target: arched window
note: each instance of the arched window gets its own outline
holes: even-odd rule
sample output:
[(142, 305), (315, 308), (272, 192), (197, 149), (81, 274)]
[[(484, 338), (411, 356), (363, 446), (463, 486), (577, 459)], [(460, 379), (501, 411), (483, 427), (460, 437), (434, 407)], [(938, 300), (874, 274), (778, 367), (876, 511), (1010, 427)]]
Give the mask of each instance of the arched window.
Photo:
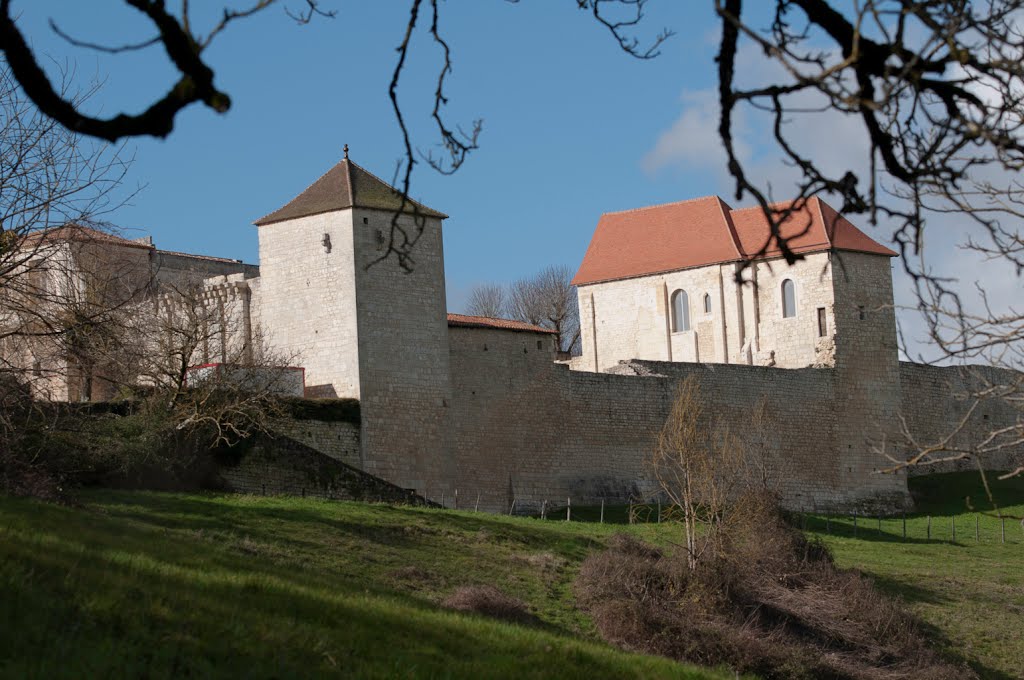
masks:
[(711, 298), (709, 293), (705, 293), (703, 297), (703, 309), (705, 314), (710, 314), (712, 311), (712, 307)]
[(785, 279), (782, 283), (781, 289), (782, 293), (782, 310), (784, 318), (796, 317), (795, 290), (794, 282), (790, 279)]
[(690, 327), (688, 297), (685, 291), (678, 290), (673, 293), (672, 298), (673, 322), (672, 327), (674, 332), (689, 331)]

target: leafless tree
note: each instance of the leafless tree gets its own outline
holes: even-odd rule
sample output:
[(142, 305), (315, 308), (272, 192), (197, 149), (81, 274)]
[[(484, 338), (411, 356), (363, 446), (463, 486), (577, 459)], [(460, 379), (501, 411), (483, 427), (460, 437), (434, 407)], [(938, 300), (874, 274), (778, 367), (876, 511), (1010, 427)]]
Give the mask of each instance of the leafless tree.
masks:
[[(915, 287), (917, 306), (940, 361), (980, 364), (1012, 370), (1001, 372), (978, 370), (966, 380), (964, 417), (937, 441), (922, 441), (904, 424), (903, 442), (887, 442), (885, 453), (896, 468), (971, 458), (982, 468), (994, 454), (1024, 449), (1024, 393), (1019, 371), (1024, 370), (1024, 311), (1017, 302), (999, 304), (982, 285), (975, 290), (941, 274), (926, 255), (926, 245), (939, 239), (936, 228), (955, 217), (967, 258), (1004, 265), (1019, 282), (1024, 269), (1024, 238), (1021, 231), (1024, 197), (1018, 175), (1024, 164), (1022, 101), (1024, 94), (1024, 35), (1020, 21), (1024, 1), (1007, 0), (973, 3), (962, 0), (922, 3), (909, 0), (877, 0), (846, 5), (820, 0), (776, 0), (767, 25), (755, 24), (752, 8), (737, 0), (715, 0), (722, 27), (719, 66), (720, 134), (739, 199), (749, 192), (774, 219), (763, 249), (778, 246), (789, 263), (799, 258), (777, 228), (791, 210), (770, 210), (771, 188), (751, 173), (737, 143), (736, 122), (738, 113), (766, 116), (776, 147), (798, 176), (796, 200), (787, 207), (798, 210), (812, 194), (837, 194), (846, 213), (867, 213), (873, 221), (892, 225), (892, 238), (901, 251), (903, 268)], [(855, 122), (864, 140), (864, 155), (838, 167), (822, 162), (820, 151), (800, 144), (806, 119), (824, 114)], [(739, 54), (748, 47), (776, 65), (776, 74), (755, 82), (736, 68)], [(970, 428), (971, 419), (988, 403), (1016, 412), (1016, 426)]]
[(466, 309), (468, 314), (485, 317), (502, 318), (507, 314), (507, 304), (505, 288), (498, 284), (478, 284), (470, 290)]
[(716, 535), (726, 520), (726, 513), (734, 510), (741, 493), (760, 481), (750, 478), (757, 475), (749, 464), (747, 447), (744, 441), (704, 409), (698, 381), (692, 375), (679, 382), (672, 408), (646, 464), (658, 485), (659, 490), (668, 500), (671, 506), (669, 514), (680, 517), (684, 528), (686, 554), (689, 568), (694, 570), (706, 551), (716, 546)]
[(543, 269), (535, 275), (515, 281), (510, 287), (508, 306), (510, 315), (515, 319), (554, 330), (557, 334), (557, 344), (561, 350), (571, 352), (579, 352), (580, 336), (579, 317), (576, 290), (571, 283), (573, 272), (567, 265), (553, 265)]
[[(95, 247), (97, 239), (106, 239), (112, 228), (96, 220), (121, 205), (116, 195), (132, 160), (121, 155), (121, 149), (83, 139), (44, 115), (19, 91), (18, 85), (5, 64), (0, 64), (0, 373), (19, 383), (43, 383), (76, 359), (75, 350), (95, 340), (86, 336), (103, 323), (114, 308), (130, 299), (133, 293), (113, 288), (134, 280), (114, 273), (133, 268), (132, 263), (104, 261)], [(92, 89), (74, 96), (64, 89), (66, 96), (79, 103), (95, 93)]]
[(283, 412), (279, 397), (296, 393), (295, 371), (287, 368), (295, 358), (272, 351), (246, 316), (239, 297), (233, 294), (229, 283), (210, 285), (166, 285), (133, 313), (133, 334), (137, 351), (126, 363), (133, 367), (134, 383), (143, 387), (146, 399), (172, 423), (176, 431), (199, 432), (206, 445), (233, 445), (253, 435), (268, 432), (270, 420)]

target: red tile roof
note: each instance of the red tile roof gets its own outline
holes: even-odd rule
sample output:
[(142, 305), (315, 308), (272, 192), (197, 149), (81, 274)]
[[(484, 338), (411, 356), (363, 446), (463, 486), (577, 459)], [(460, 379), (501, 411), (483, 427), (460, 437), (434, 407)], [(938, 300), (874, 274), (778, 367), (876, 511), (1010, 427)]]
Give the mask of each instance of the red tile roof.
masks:
[(556, 331), (524, 322), (488, 317), (447, 313), (448, 327), (462, 327), (491, 328), (504, 330), (521, 331), (551, 334), (555, 335)]
[[(401, 194), (397, 190), (346, 157), (323, 175), (296, 197), (282, 207), (255, 221), (255, 225), (260, 226), (291, 219), (355, 207), (395, 211), (402, 206)], [(414, 213), (444, 219), (447, 215), (407, 198), (403, 209), (404, 213)]]
[[(721, 263), (780, 256), (781, 252), (773, 240), (763, 254), (757, 255), (769, 237), (768, 221), (760, 207), (732, 210), (720, 197), (713, 196), (680, 202), (602, 215), (573, 284), (581, 285), (666, 272)], [(891, 256), (898, 254), (876, 242), (817, 197), (811, 197), (781, 225), (782, 234), (790, 238), (789, 245), (797, 254), (837, 249)], [(773, 204), (780, 212), (787, 204)]]

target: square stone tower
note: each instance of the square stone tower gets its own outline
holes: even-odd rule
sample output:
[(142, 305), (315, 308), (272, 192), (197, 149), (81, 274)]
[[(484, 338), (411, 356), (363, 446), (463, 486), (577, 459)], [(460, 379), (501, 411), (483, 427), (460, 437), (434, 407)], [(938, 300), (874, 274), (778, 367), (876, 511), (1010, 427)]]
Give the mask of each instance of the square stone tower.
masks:
[[(445, 422), (451, 397), (442, 240), (442, 213), (407, 199), (393, 188), (349, 159), (345, 158), (285, 206), (258, 220), (261, 271), (259, 324), (271, 347), (306, 369), (307, 397), (357, 397), (361, 406), (361, 468), (401, 486), (434, 496), (446, 489), (455, 472)], [(410, 268), (404, 268), (386, 251), (394, 219), (411, 236), (418, 235)]]

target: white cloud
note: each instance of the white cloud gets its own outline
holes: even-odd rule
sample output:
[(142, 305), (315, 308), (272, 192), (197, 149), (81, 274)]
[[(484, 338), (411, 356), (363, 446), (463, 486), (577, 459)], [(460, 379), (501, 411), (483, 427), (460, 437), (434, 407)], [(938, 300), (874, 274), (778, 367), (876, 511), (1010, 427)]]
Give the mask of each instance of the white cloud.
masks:
[[(959, 247), (976, 228), (967, 217), (953, 214), (931, 214), (927, 221), (925, 242), (928, 266), (933, 274), (955, 280), (957, 288), (969, 309), (979, 310), (981, 302), (975, 283), (984, 289), (994, 310), (1005, 311), (1022, 299), (1022, 277), (1006, 262), (984, 262), (979, 255)], [(704, 171), (716, 177), (719, 195), (731, 198), (735, 183), (727, 173), (726, 156), (718, 134), (719, 112), (717, 91), (712, 89), (684, 90), (680, 115), (657, 139), (642, 160), (642, 168), (651, 175), (673, 168)], [(783, 124), (798, 152), (813, 161), (818, 168), (837, 177), (849, 169), (861, 178), (861, 191), (868, 189), (870, 147), (860, 118), (835, 111), (811, 111), (821, 106), (820, 95), (809, 93), (790, 98), (791, 113)], [(778, 201), (794, 195), (800, 175), (798, 169), (781, 161), (781, 152), (773, 140), (772, 119), (767, 113), (748, 108), (735, 112), (733, 129), (736, 148), (749, 179)], [(928, 345), (924, 322), (915, 310), (917, 303), (910, 278), (903, 272), (903, 265), (897, 261), (894, 271), (894, 286), (899, 320), (912, 357), (935, 355), (934, 349)], [(782, 74), (778, 65), (748, 46), (737, 55), (737, 70), (746, 82), (776, 82)], [(852, 216), (854, 223), (881, 242), (891, 244), (895, 224), (882, 223), (873, 230), (866, 216)], [(1013, 179), (1005, 172), (990, 172), (989, 181)]]

